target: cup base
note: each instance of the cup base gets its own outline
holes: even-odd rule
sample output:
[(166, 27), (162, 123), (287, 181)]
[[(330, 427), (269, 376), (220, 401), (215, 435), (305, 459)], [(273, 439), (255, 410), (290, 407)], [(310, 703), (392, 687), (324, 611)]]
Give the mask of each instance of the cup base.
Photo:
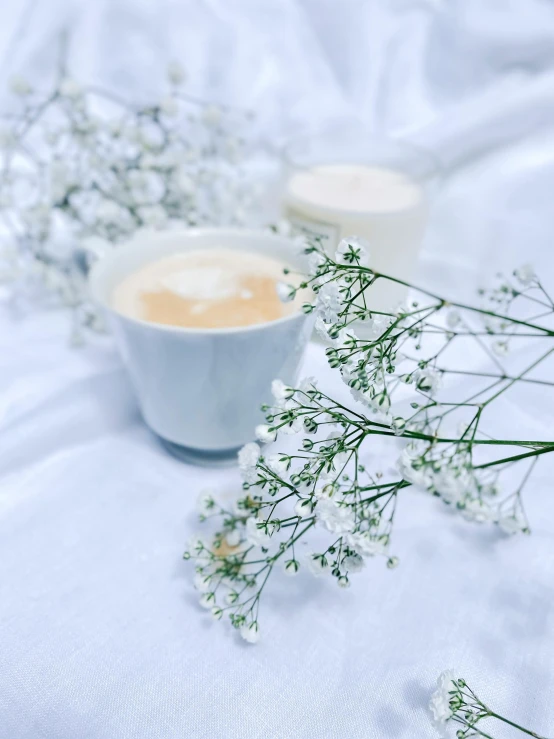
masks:
[(235, 448), (215, 451), (207, 451), (183, 446), (169, 441), (162, 437), (158, 436), (158, 438), (166, 450), (173, 456), (183, 462), (199, 466), (212, 467), (225, 467), (237, 465), (237, 456), (240, 446)]

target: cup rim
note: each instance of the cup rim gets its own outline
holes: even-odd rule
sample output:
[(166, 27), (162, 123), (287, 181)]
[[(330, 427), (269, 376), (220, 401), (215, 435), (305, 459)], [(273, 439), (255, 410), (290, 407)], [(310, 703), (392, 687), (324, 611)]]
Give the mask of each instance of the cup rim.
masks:
[[(444, 165), (437, 153), (407, 138), (370, 132), (361, 128), (351, 129), (352, 133), (365, 139), (379, 150), (379, 145), (387, 147), (394, 147), (416, 157), (420, 161), (425, 163), (425, 175), (411, 178), (418, 185), (432, 192), (442, 181), (444, 176)], [(296, 148), (303, 148), (301, 144), (324, 138), (343, 135), (349, 129), (339, 125), (333, 125), (311, 132), (303, 132), (289, 138), (282, 148), (282, 160), (289, 171), (287, 179), (291, 178), (295, 173), (308, 168), (299, 163), (292, 151)], [(311, 206), (316, 205), (317, 209), (330, 213), (339, 211), (347, 217), (353, 217), (370, 213), (372, 217), (386, 219), (397, 215), (384, 211), (362, 211), (347, 209), (336, 209), (320, 205), (296, 196), (291, 196), (291, 205), (297, 202)], [(335, 161), (321, 161), (321, 165), (344, 163), (339, 160)], [(396, 167), (381, 165), (393, 171)], [(359, 163), (364, 164), (362, 155)]]
[[(375, 133), (357, 128), (350, 131), (376, 145), (395, 146), (413, 154), (429, 163), (429, 174), (425, 176), (423, 180), (436, 178), (441, 176), (444, 168), (444, 164), (439, 155), (431, 149), (415, 141), (403, 136)], [(302, 165), (298, 164), (291, 150), (304, 142), (308, 142), (330, 136), (342, 134), (349, 129), (339, 125), (333, 125), (310, 132), (301, 132), (290, 137), (282, 147), (282, 158), (285, 164), (295, 169), (303, 169)]]
[(115, 309), (108, 300), (98, 294), (97, 283), (104, 271), (108, 269), (110, 260), (117, 259), (122, 250), (131, 250), (137, 242), (167, 234), (189, 238), (215, 235), (221, 238), (225, 234), (236, 237), (262, 238), (291, 246), (295, 245), (293, 240), (280, 234), (268, 233), (261, 229), (234, 227), (184, 227), (158, 230), (152, 229), (139, 229), (127, 240), (116, 246), (103, 256), (97, 259), (90, 269), (87, 279), (90, 294), (93, 301), (109, 313), (124, 321), (149, 330), (182, 335), (213, 337), (219, 335), (230, 335), (262, 331), (269, 327), (308, 317), (301, 309), (288, 315), (269, 321), (244, 326), (207, 328), (177, 326), (153, 322), (127, 315)]

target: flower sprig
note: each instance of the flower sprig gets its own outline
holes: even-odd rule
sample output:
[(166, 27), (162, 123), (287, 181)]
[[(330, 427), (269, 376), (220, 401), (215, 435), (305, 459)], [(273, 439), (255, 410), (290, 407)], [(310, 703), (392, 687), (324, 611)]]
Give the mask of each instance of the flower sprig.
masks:
[(242, 224), (252, 206), (255, 192), (244, 171), (248, 148), (245, 140), (250, 113), (200, 101), (184, 93), (185, 70), (174, 62), (167, 69), (167, 89), (159, 99), (139, 106), (121, 96), (94, 86), (84, 86), (62, 69), (50, 92), (38, 93), (24, 77), (12, 78), (11, 87), (17, 111), (0, 122), (0, 281), (9, 284), (15, 297), (31, 292), (55, 300), (75, 310), (76, 324), (99, 328), (99, 318), (87, 302), (84, 281), (87, 257), (80, 245), (84, 239), (95, 238), (115, 244), (142, 228), (232, 224)]
[[(398, 500), (410, 486), (426, 490), (464, 518), (479, 523), (494, 523), (505, 533), (530, 532), (521, 495), (540, 456), (554, 451), (554, 441), (493, 436), (488, 427), (490, 408), (515, 387), (527, 383), (550, 389), (554, 383), (535, 374), (554, 351), (553, 302), (529, 267), (491, 291), (482, 291), (482, 307), (457, 304), (423, 290), (416, 291), (394, 314), (371, 309), (371, 286), (378, 280), (399, 281), (370, 270), (367, 244), (355, 238), (342, 241), (333, 259), (317, 243), (304, 246), (312, 271), (298, 286), (288, 285), (280, 292), (294, 298), (297, 289), (312, 289), (316, 303), (303, 306), (307, 313), (316, 312), (316, 327), (328, 345), (327, 360), (350, 390), (353, 402), (344, 404), (323, 391), (315, 378), (308, 378), (293, 388), (276, 379), (272, 387), (273, 403), (263, 407), (266, 421), (255, 430), (259, 442), (267, 444), (289, 435), (299, 437), (295, 450), (265, 454), (257, 443), (247, 444), (238, 456), (244, 491), (233, 510), (224, 509), (214, 500), (209, 516), (220, 523), (213, 542), (196, 542), (186, 557), (193, 557), (204, 589), (202, 600), (218, 618), (226, 614), (250, 642), (259, 635), (259, 609), (262, 591), (277, 566), (289, 576), (306, 569), (316, 575), (330, 575), (339, 587), (347, 587), (370, 558), (381, 555), (392, 569), (399, 561), (389, 550)], [(510, 374), (496, 345), (499, 340), (509, 345), (524, 340), (533, 359)], [(466, 365), (479, 355), (489, 365), (484, 372)], [(467, 390), (456, 381), (462, 376), (471, 384)], [(385, 447), (372, 457), (377, 440)], [(310, 543), (307, 554), (299, 554), (303, 543)]]
[(525, 735), (540, 739), (547, 739), (499, 714), (484, 704), (463, 678), (458, 677), (451, 669), (442, 673), (438, 679), (437, 688), (431, 697), (429, 707), (434, 725), (441, 737), (449, 737), (449, 727), (454, 728), (456, 739), (470, 739), (470, 737), (482, 737), (486, 739), (495, 739), (488, 724), (486, 728), (478, 724), (487, 719), (493, 719), (518, 730)]

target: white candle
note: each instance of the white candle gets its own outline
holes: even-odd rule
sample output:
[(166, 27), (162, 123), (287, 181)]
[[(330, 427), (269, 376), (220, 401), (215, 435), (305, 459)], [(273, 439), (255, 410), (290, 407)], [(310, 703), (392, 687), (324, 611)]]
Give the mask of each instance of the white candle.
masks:
[[(309, 236), (319, 236), (331, 256), (342, 238), (355, 235), (367, 239), (370, 245), (370, 265), (377, 271), (405, 280), (412, 278), (427, 219), (427, 206), (424, 190), (419, 184), (400, 171), (382, 167), (351, 164), (328, 164), (303, 169), (293, 173), (286, 184), (284, 207), (285, 215), (297, 230)], [(381, 311), (393, 311), (408, 292), (404, 287), (384, 280), (379, 280), (368, 291), (369, 307)]]

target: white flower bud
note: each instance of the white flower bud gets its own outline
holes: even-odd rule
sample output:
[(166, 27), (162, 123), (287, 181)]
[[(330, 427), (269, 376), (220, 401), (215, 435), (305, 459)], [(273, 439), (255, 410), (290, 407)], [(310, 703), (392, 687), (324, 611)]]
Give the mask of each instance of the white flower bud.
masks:
[(23, 97), (29, 95), (32, 91), (32, 87), (26, 78), (20, 75), (15, 75), (11, 77), (9, 83), (9, 87), (12, 93), (19, 96)]
[(183, 84), (186, 78), (186, 74), (184, 68), (179, 62), (175, 61), (171, 61), (168, 65), (167, 71), (167, 75), (170, 82), (175, 85), (179, 85)]
[(294, 507), (294, 511), (297, 516), (302, 517), (311, 515), (312, 511), (312, 503), (310, 497), (305, 499), (299, 499), (296, 503)]
[(327, 573), (329, 570), (327, 559), (322, 555), (313, 554), (309, 554), (306, 560), (306, 564), (311, 573), (317, 576), (321, 576)]
[(288, 560), (285, 564), (284, 571), (287, 576), (294, 576), (298, 573), (300, 566), (297, 560)]
[(291, 398), (294, 394), (294, 389), (286, 385), (279, 379), (272, 380), (271, 391), (273, 396), (276, 401), (283, 401)]
[(233, 548), (239, 545), (241, 538), (240, 533), (236, 528), (225, 535), (225, 541), (229, 547)]
[(144, 206), (139, 209), (138, 210), (139, 215), (145, 225), (155, 228), (159, 228), (165, 224), (167, 220), (167, 213), (161, 205), (153, 205), (149, 206)]
[(498, 356), (506, 356), (509, 351), (509, 345), (507, 341), (503, 340), (498, 340), (492, 344), (492, 349), (494, 353)]
[(369, 245), (367, 241), (359, 237), (354, 236), (341, 240), (336, 251), (335, 258), (338, 263), (365, 266), (369, 265)]
[(269, 443), (275, 441), (277, 434), (276, 430), (264, 424), (259, 424), (261, 425), (256, 426), (255, 431), (256, 438), (263, 443)]
[(284, 303), (290, 302), (294, 299), (295, 295), (295, 288), (287, 283), (282, 282), (278, 282), (276, 286), (276, 290), (280, 301)]
[(287, 475), (289, 463), (288, 460), (282, 460), (279, 454), (271, 455), (267, 458), (267, 465), (271, 471), (275, 473), (278, 476), (282, 478)]
[(177, 184), (180, 190), (186, 195), (192, 195), (195, 190), (195, 185), (194, 181), (188, 173), (182, 170), (177, 177)]
[(200, 492), (198, 496), (196, 505), (197, 511), (200, 515), (206, 515), (212, 512), (215, 508), (214, 492), (210, 489), (205, 489)]
[(349, 573), (356, 573), (361, 571), (365, 567), (365, 562), (362, 556), (357, 553), (354, 553), (344, 558), (343, 564)]
[(527, 263), (521, 266), (514, 271), (514, 275), (523, 286), (528, 286), (536, 279), (536, 275), (532, 265)]
[(74, 80), (70, 78), (65, 78), (60, 85), (60, 94), (65, 97), (72, 99), (75, 99), (80, 97), (82, 93), (82, 89), (80, 85)]
[(16, 139), (14, 135), (10, 130), (6, 129), (0, 129), (0, 150), (8, 149), (12, 147), (15, 143)]
[(450, 310), (447, 315), (446, 320), (447, 327), (453, 329), (458, 326), (461, 320), (461, 317), (458, 311), (454, 310)]
[(246, 522), (245, 532), (247, 541), (254, 546), (267, 547), (270, 542), (270, 537), (266, 533), (263, 525), (264, 522), (255, 518), (249, 518)]
[(161, 100), (160, 104), (160, 108), (163, 114), (169, 117), (174, 117), (178, 115), (179, 111), (179, 107), (178, 103), (174, 97), (167, 96)]
[(193, 581), (195, 589), (202, 593), (208, 592), (210, 588), (210, 582), (211, 578), (201, 573), (197, 573), (195, 576)]
[(240, 628), (240, 634), (243, 639), (249, 643), (254, 644), (258, 642), (260, 637), (260, 632), (259, 627), (256, 621), (249, 624), (243, 624)]
[(220, 108), (214, 105), (209, 105), (202, 111), (202, 118), (205, 123), (209, 126), (216, 126), (220, 122), (221, 118), (221, 112)]
[(212, 592), (203, 594), (199, 601), (200, 606), (206, 609), (211, 609), (215, 601), (215, 594)]

